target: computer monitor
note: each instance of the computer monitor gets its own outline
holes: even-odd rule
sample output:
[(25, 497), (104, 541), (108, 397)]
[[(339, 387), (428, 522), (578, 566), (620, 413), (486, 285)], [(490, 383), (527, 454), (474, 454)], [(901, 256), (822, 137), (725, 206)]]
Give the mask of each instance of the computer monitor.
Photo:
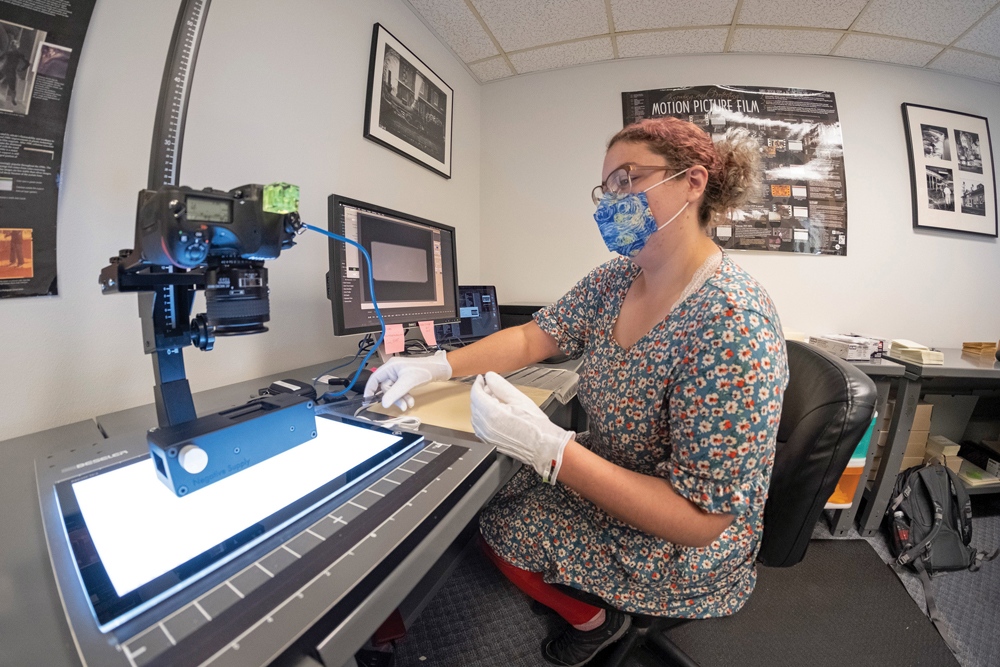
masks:
[(459, 323), (435, 326), (435, 337), (439, 343), (475, 341), (495, 333), (501, 329), (499, 308), (494, 286), (463, 286), (459, 285), (459, 311), (461, 319)]
[[(455, 233), (454, 228), (410, 215), (332, 194), (328, 199), (330, 231), (357, 242), (368, 252), (372, 260), (375, 296), (385, 323), (412, 327), (423, 321), (445, 324), (459, 322)], [(330, 271), (328, 275), (328, 296), (332, 302), (334, 335), (347, 335), (381, 331), (370, 293), (368, 267), (364, 257), (356, 247), (330, 239)]]

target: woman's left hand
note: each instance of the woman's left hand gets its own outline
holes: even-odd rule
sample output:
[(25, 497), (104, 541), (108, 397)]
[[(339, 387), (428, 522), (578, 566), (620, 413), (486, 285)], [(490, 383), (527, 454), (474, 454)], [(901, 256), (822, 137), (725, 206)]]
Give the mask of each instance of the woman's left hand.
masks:
[(534, 467), (546, 483), (555, 484), (562, 464), (563, 453), (568, 442), (575, 436), (574, 432), (564, 430), (554, 425), (535, 403), (498, 374), (490, 372), (483, 376), (478, 376), (471, 391), (472, 424), (476, 434), (484, 441), (497, 447), (499, 451)]

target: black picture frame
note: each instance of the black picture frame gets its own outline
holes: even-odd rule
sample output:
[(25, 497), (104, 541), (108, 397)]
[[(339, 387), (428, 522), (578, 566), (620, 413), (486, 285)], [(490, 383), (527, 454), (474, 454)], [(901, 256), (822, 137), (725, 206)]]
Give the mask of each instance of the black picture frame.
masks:
[(994, 161), (988, 119), (983, 116), (918, 104), (902, 103), (901, 108), (909, 162), (914, 229), (935, 229), (998, 238), (998, 216)]
[(375, 22), (373, 30), (365, 114), (364, 137), (417, 163), (447, 179), (452, 176), (452, 136), (454, 108), (454, 91), (438, 75), (382, 25)]

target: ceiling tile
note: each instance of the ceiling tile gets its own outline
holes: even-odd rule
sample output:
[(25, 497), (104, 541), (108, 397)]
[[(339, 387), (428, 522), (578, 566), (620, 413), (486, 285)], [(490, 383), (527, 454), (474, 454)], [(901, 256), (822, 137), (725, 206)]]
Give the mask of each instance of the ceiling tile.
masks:
[(484, 21), (504, 50), (508, 52), (578, 38), (609, 33), (609, 28), (604, 0), (546, 0), (542, 2), (535, 0), (472, 0)]
[(965, 31), (991, 7), (995, 4), (995, 0), (873, 0), (855, 25), (853, 30), (906, 37), (943, 44), (949, 44)]
[(931, 69), (940, 70), (1000, 83), (1000, 60), (950, 49), (930, 65)]
[(941, 47), (905, 40), (878, 36), (855, 34), (851, 33), (847, 36), (833, 55), (861, 59), (922, 67), (941, 51)]
[(616, 32), (672, 27), (707, 25), (727, 25), (732, 22), (733, 14), (737, 5), (737, 0), (702, 0), (696, 3), (685, 0), (611, 0), (612, 12)]
[(514, 74), (503, 57), (498, 57), (472, 64), (470, 67), (479, 79), (483, 83), (507, 77), (513, 76)]
[(409, 0), (411, 4), (445, 42), (464, 61), (468, 63), (499, 54), (489, 36), (463, 0)]
[(610, 37), (606, 37), (541, 48), (514, 54), (509, 56), (518, 73), (522, 73), (564, 67), (597, 61), (613, 59), (613, 51)]
[(738, 24), (779, 25), (847, 29), (865, 6), (868, 0), (839, 0), (835, 2), (828, 0), (744, 0), (738, 20)]
[(729, 29), (720, 29), (705, 29), (673, 30), (622, 35), (617, 36), (618, 53), (621, 58), (689, 53), (723, 52)]
[(1000, 56), (1000, 9), (995, 9), (994, 11), (959, 41), (954, 45), (962, 48), (998, 56)]
[(737, 28), (730, 46), (730, 52), (798, 53), (827, 55), (843, 34), (838, 32), (813, 30), (793, 30), (771, 29)]

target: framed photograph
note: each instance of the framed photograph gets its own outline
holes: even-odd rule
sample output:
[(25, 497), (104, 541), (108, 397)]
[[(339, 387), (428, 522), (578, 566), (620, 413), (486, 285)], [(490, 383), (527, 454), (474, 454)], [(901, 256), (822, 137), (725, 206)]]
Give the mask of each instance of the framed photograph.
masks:
[(994, 166), (988, 121), (985, 117), (904, 102), (902, 109), (910, 166), (914, 227), (951, 230), (994, 237), (998, 237), (998, 221)]
[(365, 119), (364, 136), (420, 164), (446, 178), (451, 178), (452, 132), (454, 91), (423, 62), (382, 26), (376, 22), (373, 33)]

